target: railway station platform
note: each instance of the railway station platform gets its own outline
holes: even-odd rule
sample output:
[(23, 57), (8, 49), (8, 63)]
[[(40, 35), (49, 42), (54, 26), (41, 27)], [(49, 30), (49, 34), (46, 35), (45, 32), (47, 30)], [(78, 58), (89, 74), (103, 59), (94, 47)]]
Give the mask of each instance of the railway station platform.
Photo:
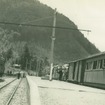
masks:
[(27, 79), (29, 83), (30, 89), (30, 101), (31, 105), (105, 105), (105, 90), (98, 89), (84, 86), (80, 85), (77, 85), (75, 84), (62, 81), (54, 80), (50, 81), (48, 80), (44, 80), (38, 77), (32, 76), (27, 76)]

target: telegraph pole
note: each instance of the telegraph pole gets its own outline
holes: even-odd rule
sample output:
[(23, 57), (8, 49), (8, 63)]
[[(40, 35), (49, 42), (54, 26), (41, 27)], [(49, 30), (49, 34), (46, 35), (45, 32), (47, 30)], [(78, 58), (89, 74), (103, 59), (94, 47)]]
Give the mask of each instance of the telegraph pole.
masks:
[(51, 81), (52, 79), (52, 75), (53, 65), (53, 61), (54, 49), (55, 36), (55, 32), (56, 20), (56, 8), (54, 11), (54, 18), (53, 23), (52, 36), (52, 40), (51, 47), (51, 51), (50, 55), (51, 53), (50, 58), (50, 76), (49, 80)]

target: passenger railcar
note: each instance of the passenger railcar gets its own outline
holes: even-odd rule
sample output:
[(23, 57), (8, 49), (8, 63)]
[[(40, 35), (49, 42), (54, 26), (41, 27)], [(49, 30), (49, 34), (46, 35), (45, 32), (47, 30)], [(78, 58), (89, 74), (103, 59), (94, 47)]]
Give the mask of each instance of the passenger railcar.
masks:
[(94, 55), (86, 59), (86, 65), (84, 75), (84, 84), (88, 84), (96, 87), (100, 87), (105, 88), (105, 52), (103, 53), (99, 53), (101, 54)]
[(105, 52), (97, 54), (96, 54), (83, 59), (80, 59), (69, 63), (69, 72), (68, 81), (79, 83), (87, 85), (95, 86), (96, 87), (105, 88)]

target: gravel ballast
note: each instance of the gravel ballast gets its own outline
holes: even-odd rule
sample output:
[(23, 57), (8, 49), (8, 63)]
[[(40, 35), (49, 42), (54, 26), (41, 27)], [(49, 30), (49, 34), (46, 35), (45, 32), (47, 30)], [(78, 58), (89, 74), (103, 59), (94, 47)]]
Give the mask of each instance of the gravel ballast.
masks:
[(1, 82), (0, 83), (0, 87), (4, 86), (6, 84), (14, 80), (15, 79), (17, 78), (15, 77), (3, 77), (2, 79), (5, 81)]
[(0, 105), (5, 105), (8, 99), (15, 88), (19, 82), (21, 80), (17, 80), (15, 81), (4, 88), (0, 90)]
[(13, 98), (10, 104), (11, 105), (29, 105), (29, 99), (28, 94), (29, 96), (28, 91), (28, 85), (26, 79), (22, 79), (21, 83), (20, 83), (19, 87), (16, 92), (16, 93)]

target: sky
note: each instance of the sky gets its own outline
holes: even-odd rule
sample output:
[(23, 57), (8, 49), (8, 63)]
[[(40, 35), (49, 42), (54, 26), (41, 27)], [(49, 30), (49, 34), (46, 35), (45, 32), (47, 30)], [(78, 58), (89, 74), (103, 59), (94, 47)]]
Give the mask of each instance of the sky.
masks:
[(91, 30), (91, 32), (87, 33), (88, 32), (83, 32), (81, 31), (87, 39), (88, 38), (100, 51), (105, 51), (105, 1), (103, 0), (38, 0), (41, 2), (45, 4), (46, 4), (54, 9), (57, 8), (57, 12), (64, 14), (66, 16), (77, 25), (79, 29)]

